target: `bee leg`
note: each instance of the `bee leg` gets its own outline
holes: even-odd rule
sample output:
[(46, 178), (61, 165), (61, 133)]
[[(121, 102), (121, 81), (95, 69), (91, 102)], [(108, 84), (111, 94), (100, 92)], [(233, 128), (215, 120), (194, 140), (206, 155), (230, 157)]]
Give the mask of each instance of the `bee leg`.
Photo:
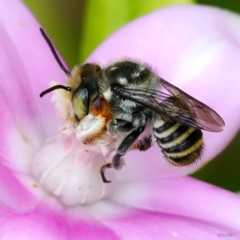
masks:
[(116, 169), (120, 169), (124, 164), (123, 159), (122, 161), (121, 157), (124, 156), (127, 151), (132, 145), (143, 131), (144, 131), (145, 127), (145, 126), (143, 127), (139, 127), (131, 132), (129, 135), (127, 135), (120, 145), (117, 150), (117, 152), (114, 156), (112, 160), (112, 167)]
[(120, 145), (117, 150), (117, 152), (114, 156), (112, 160), (112, 162), (102, 166), (100, 170), (101, 175), (104, 183), (109, 183), (112, 181), (108, 181), (105, 176), (105, 170), (108, 168), (112, 168), (112, 167), (118, 170), (121, 169), (124, 164), (124, 161), (120, 158), (123, 156), (124, 156), (127, 151), (136, 140), (143, 131), (144, 131), (145, 127), (145, 126), (143, 127), (139, 127), (131, 132), (129, 135), (127, 135)]

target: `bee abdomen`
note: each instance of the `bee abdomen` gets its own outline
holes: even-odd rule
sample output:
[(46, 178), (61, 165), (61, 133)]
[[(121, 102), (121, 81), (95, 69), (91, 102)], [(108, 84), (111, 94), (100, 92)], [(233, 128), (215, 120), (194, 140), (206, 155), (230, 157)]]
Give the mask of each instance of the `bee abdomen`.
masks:
[(188, 126), (182, 125), (178, 123), (172, 122), (165, 122), (163, 125), (157, 128), (153, 128), (154, 134), (157, 140), (157, 142), (163, 153), (165, 157), (169, 160), (171, 164), (178, 166), (183, 166), (188, 165), (192, 163), (200, 157), (203, 149), (203, 142), (202, 131)]

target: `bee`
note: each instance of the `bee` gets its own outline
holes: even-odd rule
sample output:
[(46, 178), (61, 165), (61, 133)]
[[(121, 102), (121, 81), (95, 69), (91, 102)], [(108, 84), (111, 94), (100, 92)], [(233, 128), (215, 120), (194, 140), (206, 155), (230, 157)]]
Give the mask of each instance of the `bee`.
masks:
[[(123, 162), (122, 158), (130, 148), (137, 148), (141, 151), (145, 151), (152, 146), (152, 135), (153, 135), (166, 160), (171, 164), (177, 166), (184, 166), (192, 164), (201, 157), (204, 146), (202, 130), (213, 132), (218, 132), (222, 131), (225, 124), (222, 118), (211, 108), (160, 77), (146, 64), (140, 63), (126, 59), (126, 60), (116, 62), (104, 68), (92, 63), (88, 63), (75, 67), (71, 73), (64, 67), (56, 53), (52, 44), (42, 29), (40, 29), (54, 56), (59, 65), (69, 78), (69, 86), (57, 85), (50, 88), (44, 91), (40, 94), (41, 97), (47, 93), (57, 89), (63, 89), (67, 91), (71, 100), (74, 113), (73, 119), (78, 123), (82, 121), (90, 114), (97, 118), (104, 118), (104, 123), (93, 130), (89, 137), (87, 143), (91, 144), (92, 141), (100, 137), (105, 132), (112, 134), (124, 133), (126, 134), (117, 148), (111, 162), (102, 166), (100, 170), (103, 182), (109, 182), (104, 175), (107, 168), (121, 169)], [(149, 134), (149, 136), (139, 140), (141, 134), (145, 131), (147, 124), (150, 124), (152, 130)]]

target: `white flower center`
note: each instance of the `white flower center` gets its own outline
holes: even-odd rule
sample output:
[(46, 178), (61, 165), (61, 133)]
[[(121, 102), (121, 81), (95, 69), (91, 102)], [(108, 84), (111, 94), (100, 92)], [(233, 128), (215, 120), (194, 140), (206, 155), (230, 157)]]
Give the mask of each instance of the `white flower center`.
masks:
[[(102, 155), (89, 150), (89, 146), (84, 144), (77, 140), (75, 136), (67, 136), (61, 133), (48, 139), (40, 149), (34, 154), (31, 166), (31, 171), (34, 176), (46, 191), (58, 197), (63, 204), (71, 206), (90, 203), (106, 197), (110, 192), (113, 186), (113, 183), (108, 184), (103, 182), (100, 172), (100, 168), (106, 163)], [(112, 180), (112, 171), (106, 171), (106, 177)]]

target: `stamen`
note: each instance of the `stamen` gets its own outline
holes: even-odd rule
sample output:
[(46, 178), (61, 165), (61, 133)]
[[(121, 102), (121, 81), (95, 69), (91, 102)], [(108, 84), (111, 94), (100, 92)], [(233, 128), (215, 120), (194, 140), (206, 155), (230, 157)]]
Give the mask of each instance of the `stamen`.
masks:
[(52, 87), (48, 89), (47, 89), (40, 94), (40, 97), (43, 97), (44, 95), (57, 89), (63, 89), (67, 91), (71, 91), (71, 87), (69, 87), (61, 85), (56, 85)]

